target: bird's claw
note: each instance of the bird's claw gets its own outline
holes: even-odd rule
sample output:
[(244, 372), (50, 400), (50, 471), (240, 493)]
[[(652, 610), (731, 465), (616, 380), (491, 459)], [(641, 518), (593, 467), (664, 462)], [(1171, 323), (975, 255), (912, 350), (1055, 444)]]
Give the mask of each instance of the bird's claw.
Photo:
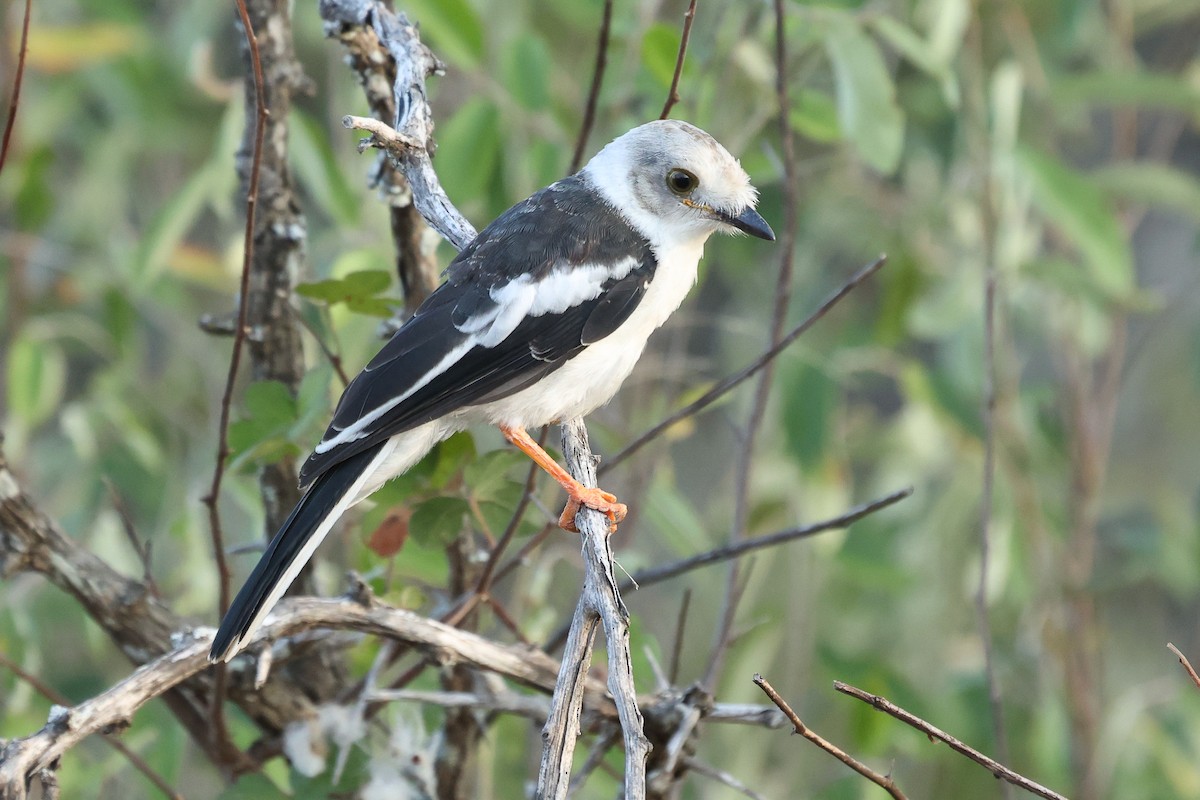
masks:
[(559, 526), (564, 530), (575, 533), (579, 532), (575, 522), (576, 515), (582, 506), (594, 509), (606, 515), (609, 521), (610, 533), (615, 531), (618, 525), (627, 515), (628, 510), (626, 505), (617, 501), (615, 495), (597, 488), (580, 487), (577, 491), (571, 493), (559, 520)]

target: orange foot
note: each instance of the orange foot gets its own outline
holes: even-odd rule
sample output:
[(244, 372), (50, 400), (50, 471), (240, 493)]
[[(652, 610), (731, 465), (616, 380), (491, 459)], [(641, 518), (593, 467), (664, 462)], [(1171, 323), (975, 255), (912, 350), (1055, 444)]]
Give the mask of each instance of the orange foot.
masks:
[(559, 520), (559, 526), (566, 531), (579, 533), (575, 520), (576, 516), (582, 505), (604, 513), (610, 522), (610, 533), (615, 531), (618, 524), (626, 517), (628, 509), (626, 505), (618, 502), (614, 495), (599, 489), (580, 486), (568, 488), (569, 498)]

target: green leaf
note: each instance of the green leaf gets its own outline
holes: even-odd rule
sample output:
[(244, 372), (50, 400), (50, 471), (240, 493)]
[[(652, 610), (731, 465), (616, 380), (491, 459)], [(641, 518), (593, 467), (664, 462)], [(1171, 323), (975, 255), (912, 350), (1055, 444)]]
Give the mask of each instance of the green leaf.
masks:
[(442, 543), (450, 541), (461, 532), (465, 515), (469, 512), (469, 505), (463, 498), (449, 496), (438, 496), (425, 501), (414, 507), (410, 522), (410, 534), (422, 544)]
[(1150, 162), (1123, 162), (1102, 167), (1090, 174), (1091, 178), (1102, 191), (1120, 199), (1175, 210), (1195, 220), (1200, 219), (1200, 182), (1193, 174), (1165, 164)]
[(285, 385), (277, 381), (259, 381), (248, 385), (242, 401), (247, 415), (230, 425), (229, 440), (232, 453), (236, 458), (251, 455), (256, 463), (266, 463), (290, 453), (299, 451), (299, 447), (289, 441), (287, 436), (296, 422), (298, 415), (297, 402)]
[(530, 110), (540, 110), (548, 105), (550, 97), (547, 77), (553, 73), (550, 55), (545, 43), (541, 38), (528, 33), (524, 33), (511, 42), (506, 49), (502, 65), (502, 74), (505, 85), (518, 103)]
[(1079, 103), (1103, 107), (1123, 106), (1152, 107), (1180, 110), (1200, 118), (1200, 92), (1181, 77), (1164, 74), (1128, 70), (1112, 72), (1093, 71), (1056, 77), (1052, 80), (1050, 88), (1051, 98), (1054, 103)]
[(783, 373), (784, 397), (782, 425), (789, 450), (795, 454), (802, 465), (811, 469), (821, 465), (829, 436), (832, 414), (837, 405), (838, 385), (828, 377), (824, 370), (810, 364), (801, 362), (795, 368)]
[(825, 41), (826, 49), (832, 62), (837, 90), (837, 105), (840, 124), (864, 161), (883, 174), (890, 175), (897, 169), (902, 154), (905, 122), (903, 113), (897, 104), (894, 84), (878, 47), (849, 15), (831, 15)]
[(474, 497), (484, 499), (494, 499), (497, 494), (513, 482), (509, 477), (513, 469), (520, 464), (529, 465), (530, 461), (524, 454), (513, 448), (503, 448), (482, 454), (464, 468), (464, 479), (468, 489)]
[(819, 91), (800, 88), (792, 93), (789, 121), (792, 128), (802, 135), (817, 142), (835, 142), (841, 139), (842, 132), (838, 122), (837, 106), (833, 98)]
[(348, 274), (342, 278), (334, 278), (297, 285), (296, 291), (299, 295), (331, 305), (338, 303), (363, 303), (391, 286), (391, 274), (382, 270), (360, 270)]
[(1112, 297), (1124, 297), (1134, 289), (1133, 261), (1129, 245), (1112, 209), (1097, 185), (1087, 176), (1070, 168), (1056, 158), (1031, 148), (1018, 148), (1018, 162), (1031, 183), (1033, 201), (1055, 227), (1080, 250), (1098, 287)]
[(299, 109), (293, 109), (291, 117), (293, 121), (289, 152), (289, 162), (308, 195), (320, 208), (340, 225), (349, 226), (357, 223), (359, 212), (359, 198), (351, 188), (342, 169), (335, 159), (332, 146), (321, 125)]
[(443, 489), (450, 483), (475, 456), (475, 449), (473, 437), (470, 433), (464, 431), (453, 435), (439, 444), (435, 450), (435, 459), (433, 471), (429, 479), (432, 487), (436, 489)]
[(460, 203), (482, 198), (495, 173), (498, 162), (500, 141), (497, 109), (490, 101), (476, 98), (466, 102), (438, 130), (437, 139), (439, 147), (435, 164), (443, 184), (450, 196)]
[(19, 170), (20, 181), (13, 210), (18, 228), (22, 230), (35, 230), (41, 228), (48, 221), (55, 206), (55, 194), (50, 185), (51, 177), (50, 171), (55, 159), (54, 149), (47, 145), (32, 148), (31, 152), (20, 161), (10, 166)]
[[(677, 26), (659, 22), (652, 25), (647, 29), (642, 41), (642, 57), (643, 63), (654, 80), (665, 89), (671, 85), (674, 73), (680, 39), (680, 32)], [(685, 61), (685, 73), (687, 64)]]
[(869, 21), (876, 33), (912, 64), (939, 82), (946, 102), (952, 108), (957, 108), (960, 98), (960, 93), (957, 78), (948, 61), (925, 40), (911, 28), (893, 17), (881, 14), (870, 17)]
[(10, 347), (8, 355), (8, 406), (12, 414), (31, 428), (49, 419), (56, 411), (62, 399), (66, 383), (66, 359), (60, 347), (54, 343), (21, 336)]
[[(211, 163), (196, 171), (159, 211), (141, 241), (134, 264), (134, 274), (140, 283), (154, 279), (161, 273), (171, 255), (180, 244), (204, 208), (212, 186), (212, 172), (218, 165)], [(227, 165), (219, 165), (220, 169), (228, 169)]]
[(465, 68), (475, 68), (482, 59), (484, 52), (484, 29), (478, 13), (466, 0), (411, 0), (403, 6), (411, 21), (419, 21), (422, 40), (432, 48), (436, 54)]

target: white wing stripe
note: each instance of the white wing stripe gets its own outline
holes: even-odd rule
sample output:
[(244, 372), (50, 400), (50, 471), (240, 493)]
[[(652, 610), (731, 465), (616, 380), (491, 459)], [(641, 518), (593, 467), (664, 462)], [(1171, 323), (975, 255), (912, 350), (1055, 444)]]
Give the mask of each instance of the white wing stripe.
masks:
[(430, 370), (401, 394), (376, 407), (331, 438), (325, 439), (316, 446), (315, 453), (322, 454), (337, 446), (363, 438), (367, 435), (365, 428), (444, 372), (471, 349), (480, 343), (479, 338), (473, 336), (450, 351)]
[(629, 256), (615, 263), (571, 266), (558, 265), (545, 277), (535, 282), (526, 274), (489, 290), (494, 306), (456, 326), (463, 333), (478, 333), (480, 346), (492, 347), (505, 340), (525, 318), (562, 313), (573, 307), (598, 297), (607, 281), (625, 278), (640, 262), (640, 258)]

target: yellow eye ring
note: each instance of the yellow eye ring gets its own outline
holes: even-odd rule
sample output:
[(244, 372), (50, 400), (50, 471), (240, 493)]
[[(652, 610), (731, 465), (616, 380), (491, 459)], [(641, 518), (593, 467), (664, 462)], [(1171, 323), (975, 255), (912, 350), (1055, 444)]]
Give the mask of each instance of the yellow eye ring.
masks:
[(675, 194), (682, 197), (691, 194), (697, 187), (699, 182), (697, 177), (689, 171), (681, 168), (673, 168), (667, 173), (666, 182), (669, 189)]

